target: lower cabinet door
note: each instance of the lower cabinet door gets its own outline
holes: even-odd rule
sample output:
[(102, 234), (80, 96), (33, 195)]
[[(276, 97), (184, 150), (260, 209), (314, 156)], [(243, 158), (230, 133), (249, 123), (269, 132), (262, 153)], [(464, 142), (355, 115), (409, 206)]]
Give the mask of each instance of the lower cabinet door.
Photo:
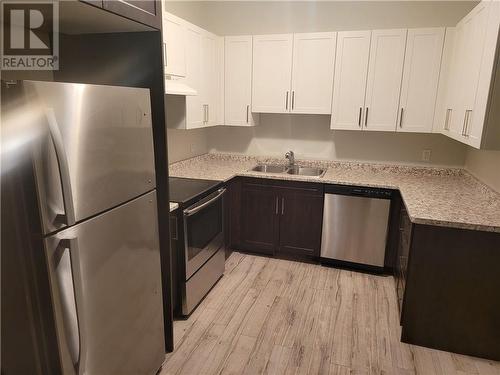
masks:
[(306, 188), (283, 188), (279, 189), (279, 243), (278, 252), (293, 255), (311, 257), (316, 257), (320, 255), (323, 209), (323, 194), (321, 186)]
[(240, 219), (241, 229), (239, 245), (243, 250), (267, 254), (274, 255), (276, 246), (278, 239), (278, 207), (279, 203), (275, 190), (272, 186), (262, 184), (247, 182), (243, 182), (241, 189), (241, 215)]

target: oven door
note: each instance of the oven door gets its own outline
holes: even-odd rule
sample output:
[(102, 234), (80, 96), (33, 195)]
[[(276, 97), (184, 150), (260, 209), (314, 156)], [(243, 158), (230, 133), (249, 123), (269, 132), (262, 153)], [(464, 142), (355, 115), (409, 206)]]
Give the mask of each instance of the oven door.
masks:
[(221, 188), (183, 211), (184, 219), (185, 260), (186, 264), (186, 281), (208, 260), (224, 245), (224, 194), (227, 189)]

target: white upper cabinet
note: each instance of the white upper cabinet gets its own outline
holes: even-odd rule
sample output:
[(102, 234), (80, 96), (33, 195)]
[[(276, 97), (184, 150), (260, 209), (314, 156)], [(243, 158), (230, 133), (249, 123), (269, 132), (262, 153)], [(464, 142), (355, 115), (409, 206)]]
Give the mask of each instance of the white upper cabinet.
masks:
[[(491, 149), (500, 150), (500, 62), (499, 51), (500, 47), (498, 43), (499, 38), (500, 20), (500, 1), (491, 1), (488, 6), (490, 9), (479, 17), (480, 21), (476, 21), (476, 31), (475, 38), (477, 44), (482, 44), (482, 49), (480, 45), (475, 46), (474, 52), (482, 55), (473, 111), (470, 115), (466, 137), (469, 145), (476, 148)], [(481, 29), (480, 23), (485, 18), (487, 18), (484, 33)], [(482, 34), (483, 40), (478, 40)]]
[(332, 32), (326, 32), (324, 33), (310, 33), (294, 34), (293, 39), (293, 55), (290, 111), (294, 113), (315, 114), (331, 114), (331, 105), (336, 44), (336, 33)]
[(365, 100), (365, 130), (391, 131), (395, 131), (398, 115), (398, 108), (400, 95), (402, 74), (404, 60), (406, 37), (407, 29), (388, 29), (386, 30), (372, 30), (369, 64), (366, 95)]
[(408, 132), (432, 132), (434, 114), (443, 46), (445, 28), (422, 28), (420, 29), (409, 29), (407, 37), (401, 92), (399, 116), (397, 131)]
[(279, 35), (261, 35), (253, 36), (253, 74), (252, 97), (252, 110), (256, 112), (279, 113), (284, 113), (289, 111), (290, 94), (290, 84), (292, 65), (292, 58), (293, 34), (281, 34)]
[(331, 114), (331, 109), (332, 84), (336, 43), (336, 32), (324, 33), (285, 34), (253, 36), (253, 74), (252, 97), (252, 112), (284, 113)]
[(186, 73), (185, 29), (183, 20), (180, 18), (165, 12), (163, 14), (163, 48), (165, 68), (165, 74), (178, 77), (185, 77)]
[[(184, 20), (165, 12), (163, 22), (165, 29), (164, 39), (166, 48), (166, 61), (165, 74), (170, 76), (167, 83), (177, 82), (193, 90), (197, 95), (166, 95), (165, 101), (166, 105), (166, 121), (169, 128), (192, 129), (223, 124), (223, 98), (224, 56), (224, 42), (222, 38)], [(184, 62), (184, 72), (181, 71)]]
[(362, 125), (368, 67), (369, 57), (371, 31), (347, 31), (338, 33), (335, 66), (331, 126), (332, 129), (350, 130), (362, 130)]
[(224, 51), (225, 55), (224, 62), (225, 67), (224, 82), (224, 121), (225, 125), (238, 126), (254, 126), (259, 115), (254, 115), (251, 110), (252, 84), (252, 36), (233, 36), (231, 37), (225, 37), (225, 46)]
[[(481, 138), (483, 127), (485, 105), (483, 110), (482, 121), (477, 122), (474, 130), (474, 117), (481, 116), (481, 111), (476, 111), (475, 105), (477, 95), (480, 95), (478, 88), (483, 59), (483, 54), (485, 52), (485, 41), (488, 23), (489, 12), (491, 9), (488, 2), (482, 2), (465, 18), (459, 27), (463, 27), (464, 34), (463, 45), (464, 70), (462, 74), (464, 79), (462, 88), (463, 92), (462, 102), (458, 109), (460, 115), (463, 115), (465, 125), (463, 132), (466, 143), (479, 147), (481, 142)], [(491, 77), (491, 67), (488, 73), (486, 92), (489, 91), (489, 84)], [(488, 95), (486, 93), (484, 103), (486, 104)], [(491, 45), (487, 47), (491, 50), (495, 48)], [(493, 62), (494, 56), (488, 61)], [(498, 36), (498, 22), (496, 28)], [(496, 9), (497, 13), (500, 10)]]
[(500, 1), (482, 1), (456, 25), (451, 66), (446, 81), (446, 92), (445, 107), (446, 115), (443, 124), (443, 134), (473, 147), (487, 149), (500, 149), (500, 128), (498, 124), (500, 113), (498, 101), (500, 89), (495, 73), (498, 77), (498, 59), (496, 55), (499, 32), (500, 16)]

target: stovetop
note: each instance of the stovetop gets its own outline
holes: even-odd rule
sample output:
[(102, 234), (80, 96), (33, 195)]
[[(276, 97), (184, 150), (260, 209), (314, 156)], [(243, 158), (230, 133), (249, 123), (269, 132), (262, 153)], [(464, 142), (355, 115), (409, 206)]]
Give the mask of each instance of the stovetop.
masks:
[(194, 179), (173, 177), (169, 177), (169, 191), (170, 195), (169, 200), (180, 204), (185, 204), (198, 197), (201, 197), (217, 188), (221, 183), (220, 181), (210, 180)]

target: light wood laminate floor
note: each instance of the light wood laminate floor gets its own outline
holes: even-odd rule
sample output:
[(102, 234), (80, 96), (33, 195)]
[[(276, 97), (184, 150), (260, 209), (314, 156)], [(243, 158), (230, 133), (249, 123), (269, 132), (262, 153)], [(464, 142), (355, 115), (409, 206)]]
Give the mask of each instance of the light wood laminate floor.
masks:
[(500, 374), (500, 363), (400, 343), (400, 331), (394, 281), (391, 276), (378, 276), (297, 262), (233, 253), (227, 261), (225, 274), (189, 319), (174, 323), (175, 351), (167, 355), (161, 374), (303, 374), (462, 374)]

